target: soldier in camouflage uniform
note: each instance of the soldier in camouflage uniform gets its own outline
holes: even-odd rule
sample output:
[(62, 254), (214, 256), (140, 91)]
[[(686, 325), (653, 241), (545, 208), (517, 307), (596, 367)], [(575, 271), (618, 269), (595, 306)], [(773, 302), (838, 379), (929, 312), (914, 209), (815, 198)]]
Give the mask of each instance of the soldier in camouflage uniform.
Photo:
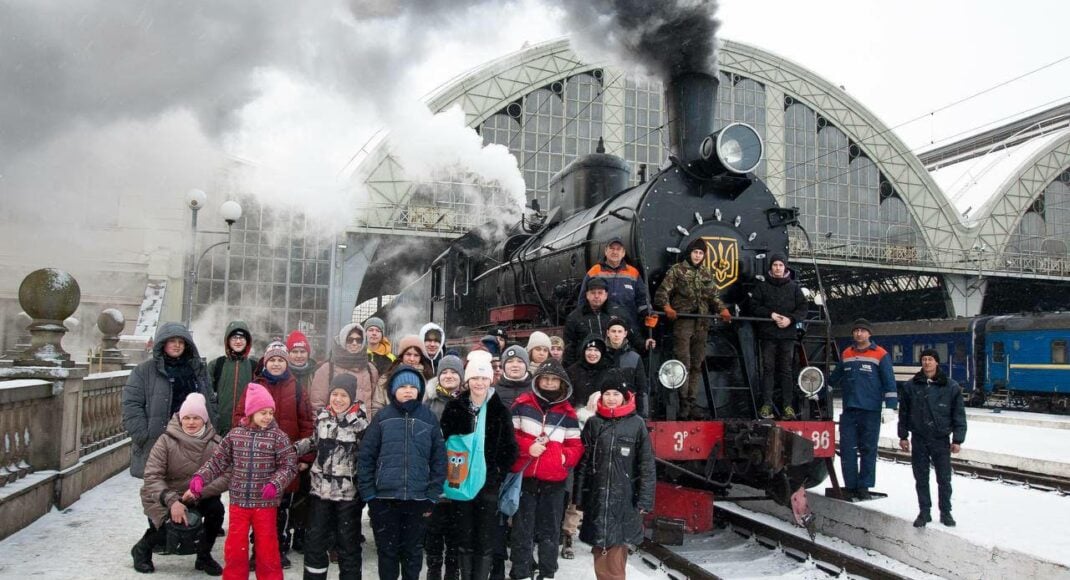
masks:
[(704, 419), (695, 414), (694, 407), (704, 358), (710, 319), (688, 317), (677, 320), (678, 313), (687, 314), (707, 315), (711, 312), (718, 312), (725, 322), (731, 321), (731, 314), (719, 297), (712, 271), (704, 265), (706, 246), (705, 241), (699, 237), (688, 245), (686, 259), (672, 266), (663, 280), (655, 296), (655, 305), (663, 309), (670, 320), (675, 320), (673, 332), (674, 340), (674, 356), (688, 368), (688, 381), (680, 393), (680, 419)]

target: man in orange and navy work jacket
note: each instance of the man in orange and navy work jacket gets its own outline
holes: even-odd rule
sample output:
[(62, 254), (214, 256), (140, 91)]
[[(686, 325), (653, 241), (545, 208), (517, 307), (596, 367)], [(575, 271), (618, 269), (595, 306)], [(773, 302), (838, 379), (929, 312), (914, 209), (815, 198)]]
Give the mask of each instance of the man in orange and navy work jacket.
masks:
[(898, 406), (897, 390), (891, 358), (885, 349), (871, 342), (872, 327), (866, 319), (857, 319), (853, 325), (852, 335), (854, 343), (842, 352), (841, 362), (831, 374), (830, 385), (841, 388), (843, 407), (839, 427), (842, 472), (846, 491), (861, 500), (870, 499), (869, 489), (875, 485), (875, 474), (882, 405), (894, 410)]
[[(643, 328), (639, 321), (651, 308), (648, 288), (638, 269), (625, 261), (626, 250), (621, 237), (615, 235), (608, 242), (604, 251), (604, 259), (589, 269), (581, 285), (577, 303), (578, 308), (583, 306), (588, 282), (595, 277), (604, 279), (607, 283), (608, 301), (620, 307), (629, 325), (630, 331), (634, 333)], [(647, 350), (653, 347), (653, 340), (647, 340), (645, 346)]]

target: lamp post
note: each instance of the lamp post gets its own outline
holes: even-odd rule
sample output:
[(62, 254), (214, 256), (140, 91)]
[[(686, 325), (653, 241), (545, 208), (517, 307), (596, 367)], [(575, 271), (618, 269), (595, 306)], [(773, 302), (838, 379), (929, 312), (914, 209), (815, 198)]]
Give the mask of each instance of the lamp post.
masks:
[[(236, 201), (224, 201), (218, 211), (228, 226), (226, 231), (197, 231), (197, 214), (207, 201), (207, 196), (203, 191), (194, 189), (187, 193), (186, 198), (187, 203), (192, 213), (189, 249), (186, 257), (187, 267), (186, 280), (183, 297), (182, 320), (184, 325), (189, 328), (192, 318), (193, 297), (200, 263), (210, 250), (221, 245), (226, 245), (228, 249), (224, 279), (224, 305), (226, 302), (229, 282), (230, 248), (232, 226), (242, 216), (242, 208)], [(198, 233), (213, 234), (225, 234), (228, 239), (207, 246), (196, 260), (196, 237)]]

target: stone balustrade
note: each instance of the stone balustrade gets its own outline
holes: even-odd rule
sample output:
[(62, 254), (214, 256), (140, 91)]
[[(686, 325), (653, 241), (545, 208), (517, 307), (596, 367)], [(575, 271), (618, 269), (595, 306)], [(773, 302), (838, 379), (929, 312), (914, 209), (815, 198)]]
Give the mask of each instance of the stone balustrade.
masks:
[(52, 397), (53, 383), (44, 380), (26, 379), (0, 382), (0, 488), (25, 477), (34, 470), (32, 448), (34, 436), (31, 430), (34, 416), (46, 411)]
[(80, 457), (89, 454), (127, 438), (122, 422), (122, 389), (131, 371), (127, 370), (89, 375), (83, 380), (81, 406), (81, 436)]

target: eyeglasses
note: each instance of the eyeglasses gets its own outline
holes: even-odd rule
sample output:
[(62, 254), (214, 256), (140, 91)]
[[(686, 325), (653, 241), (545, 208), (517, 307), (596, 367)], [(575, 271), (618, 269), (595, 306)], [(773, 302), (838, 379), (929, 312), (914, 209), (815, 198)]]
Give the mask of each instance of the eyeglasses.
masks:
[(359, 344), (363, 342), (363, 338), (361, 337), (347, 337), (346, 342), (348, 344)]

